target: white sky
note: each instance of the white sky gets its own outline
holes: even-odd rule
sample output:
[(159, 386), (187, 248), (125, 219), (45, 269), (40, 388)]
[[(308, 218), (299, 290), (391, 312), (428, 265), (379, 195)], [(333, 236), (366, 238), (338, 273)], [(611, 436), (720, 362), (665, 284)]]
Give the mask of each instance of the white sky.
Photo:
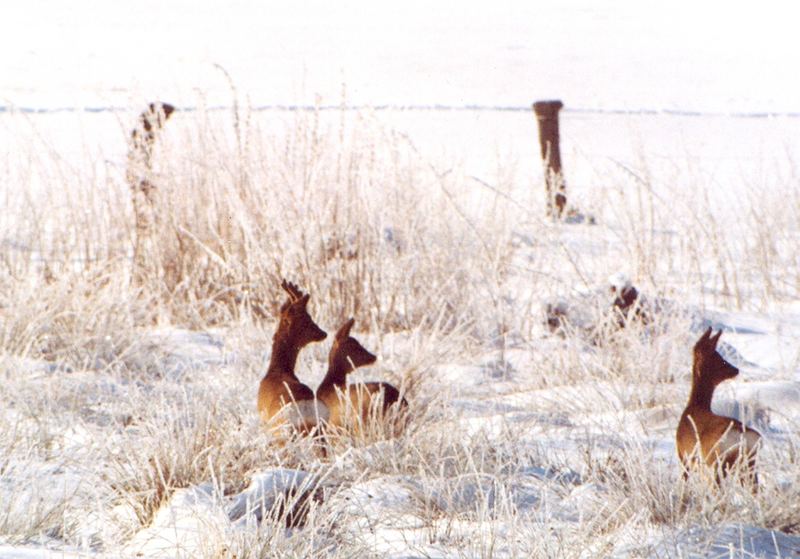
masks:
[(230, 103), (229, 87), (215, 63), (227, 68), (241, 94), (255, 104), (312, 102), (318, 94), (324, 103), (339, 103), (344, 82), (349, 103), (527, 105), (534, 99), (559, 96), (573, 107), (690, 109), (732, 111), (800, 111), (800, 41), (796, 33), (800, 5), (793, 2), (746, 3), (742, 2), (569, 0), (556, 2), (418, 2), (289, 2), (185, 0), (30, 0), (6, 3), (0, 17), (0, 104), (36, 107), (134, 105), (153, 98), (168, 99), (179, 105), (196, 105), (199, 93), (212, 103)]

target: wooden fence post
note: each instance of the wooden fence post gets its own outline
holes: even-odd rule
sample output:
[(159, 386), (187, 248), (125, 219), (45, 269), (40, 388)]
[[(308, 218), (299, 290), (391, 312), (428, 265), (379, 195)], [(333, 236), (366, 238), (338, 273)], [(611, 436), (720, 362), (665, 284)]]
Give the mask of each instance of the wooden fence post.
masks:
[(163, 126), (175, 109), (172, 105), (165, 103), (150, 103), (145, 111), (140, 115), (138, 123), (131, 132), (128, 156), (127, 180), (131, 190), (136, 227), (135, 232), (133, 263), (133, 280), (135, 285), (140, 286), (151, 280), (159, 278), (161, 272), (157, 233), (159, 218), (156, 189), (152, 175), (152, 152), (157, 133)]
[(563, 217), (566, 206), (566, 187), (562, 171), (559, 142), (559, 125), (558, 114), (563, 105), (560, 100), (537, 101), (532, 106), (538, 121), (541, 155), (544, 166), (548, 216), (559, 218)]

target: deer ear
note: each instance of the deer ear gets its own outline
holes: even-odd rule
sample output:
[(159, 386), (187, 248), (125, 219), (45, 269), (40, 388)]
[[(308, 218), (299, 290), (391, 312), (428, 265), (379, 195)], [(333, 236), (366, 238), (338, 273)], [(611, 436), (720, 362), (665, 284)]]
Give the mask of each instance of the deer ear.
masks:
[(354, 318), (350, 318), (349, 320), (342, 325), (339, 329), (336, 334), (336, 339), (346, 339), (350, 334), (351, 329), (354, 324)]
[(719, 330), (716, 335), (710, 338), (710, 342), (712, 345), (712, 347), (716, 348), (718, 342), (721, 336), (723, 330)]
[(701, 336), (696, 343), (694, 347), (696, 351), (697, 350), (706, 346), (709, 340), (712, 330), (710, 326)]
[(281, 288), (288, 294), (290, 303), (295, 301), (294, 300), (296, 299), (289, 284), (286, 279), (283, 279), (281, 283)]

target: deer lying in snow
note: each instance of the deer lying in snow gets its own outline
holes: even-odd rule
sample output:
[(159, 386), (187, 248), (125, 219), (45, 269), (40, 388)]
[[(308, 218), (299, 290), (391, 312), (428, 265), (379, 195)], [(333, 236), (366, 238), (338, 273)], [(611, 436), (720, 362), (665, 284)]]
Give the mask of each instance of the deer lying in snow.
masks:
[(679, 422), (676, 435), (677, 452), (684, 468), (684, 479), (688, 476), (689, 467), (697, 466), (700, 461), (715, 469), (716, 481), (720, 484), (720, 473), (725, 476), (737, 462), (746, 464), (753, 489), (757, 487), (758, 481), (755, 469), (755, 461), (761, 434), (735, 419), (714, 414), (711, 410), (711, 403), (714, 391), (718, 384), (739, 374), (739, 370), (724, 359), (716, 350), (722, 331), (713, 336), (710, 327), (700, 338), (694, 347), (692, 385), (688, 403)]
[(347, 375), (356, 368), (373, 364), (376, 360), (376, 356), (369, 352), (354, 338), (349, 335), (355, 321), (351, 318), (337, 330), (329, 355), (329, 364), (327, 373), (317, 390), (317, 397), (327, 408), (329, 412), (328, 425), (338, 428), (350, 429), (360, 433), (363, 427), (378, 419), (385, 419), (392, 405), (398, 404), (402, 410), (408, 406), (407, 401), (401, 397), (398, 389), (386, 382), (372, 382), (347, 384)]
[(304, 434), (310, 433), (319, 422), (327, 419), (327, 409), (316, 402), (313, 391), (307, 386), (299, 381), (295, 374), (296, 360), (301, 349), (310, 343), (324, 340), (327, 335), (311, 318), (306, 308), (310, 295), (304, 294), (295, 285), (284, 280), (281, 287), (290, 295), (288, 301), (281, 307), (279, 325), (273, 337), (272, 352), (268, 369), (259, 386), (257, 407), (262, 420), (275, 430), (287, 425)]

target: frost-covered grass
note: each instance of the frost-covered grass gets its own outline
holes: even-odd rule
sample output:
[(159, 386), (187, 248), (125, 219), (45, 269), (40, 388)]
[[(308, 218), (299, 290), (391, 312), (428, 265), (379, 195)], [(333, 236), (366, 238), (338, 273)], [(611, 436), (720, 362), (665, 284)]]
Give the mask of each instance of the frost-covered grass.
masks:
[[(176, 113), (155, 148), (159, 249), (145, 283), (132, 282), (134, 219), (125, 172), (91, 151), (72, 162), (31, 140), (35, 161), (8, 151), (0, 168), (8, 183), (31, 186), (3, 191), (7, 211), (0, 219), (3, 252), (0, 261), (0, 541), (16, 550), (54, 548), (66, 554), (210, 557), (512, 557), (685, 556), (723, 553), (785, 556), (800, 549), (800, 397), (798, 359), (800, 266), (796, 252), (800, 206), (794, 173), (731, 198), (679, 161), (671, 174), (659, 173), (644, 158), (638, 168), (609, 167), (578, 203), (596, 216), (598, 225), (553, 223), (544, 218), (543, 188), (519, 183), (512, 162), (497, 160), (497, 173), (479, 185), (455, 161), (435, 159), (372, 114), (297, 114), (276, 122), (245, 110), (238, 113)], [(338, 437), (325, 454), (318, 441), (300, 439), (278, 447), (258, 425), (254, 399), (269, 353), (283, 276), (311, 292), (311, 315), (330, 333), (348, 316), (356, 317), (355, 336), (379, 357), (377, 366), (355, 373), (352, 379), (387, 380), (404, 389), (411, 406), (407, 429), (394, 438), (376, 425), (362, 437)], [(725, 355), (743, 369), (739, 378), (720, 387), (714, 407), (752, 423), (767, 439), (759, 464), (762, 485), (755, 496), (732, 481), (716, 491), (699, 479), (681, 480), (672, 440), (689, 389), (691, 345), (707, 324), (724, 329)], [(620, 271), (628, 274), (643, 294), (648, 321), (617, 329), (607, 277)], [(322, 379), (328, 340), (301, 353), (299, 377), (313, 387)], [(543, 308), (556, 301), (568, 308), (569, 323), (557, 334), (546, 328)]]

